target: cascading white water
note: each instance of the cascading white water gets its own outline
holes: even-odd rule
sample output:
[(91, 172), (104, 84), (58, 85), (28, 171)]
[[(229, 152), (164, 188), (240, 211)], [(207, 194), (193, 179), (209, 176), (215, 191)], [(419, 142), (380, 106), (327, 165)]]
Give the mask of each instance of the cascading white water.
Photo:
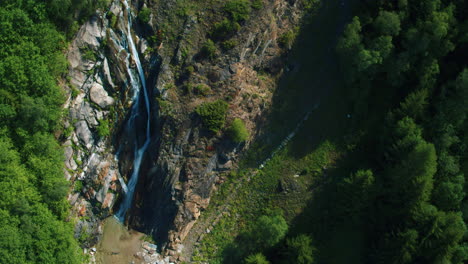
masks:
[(131, 33), (131, 10), (126, 0), (123, 3), (126, 9), (128, 15), (127, 24), (127, 33), (128, 47), (136, 65), (140, 82), (137, 81), (133, 75), (133, 73), (129, 66), (129, 62), (127, 65), (127, 71), (129, 75), (132, 88), (135, 92), (134, 94), (135, 98), (134, 103), (131, 110), (130, 117), (127, 122), (127, 129), (132, 129), (136, 130), (137, 128), (134, 123), (136, 117), (140, 115), (140, 101), (142, 97), (140, 95), (141, 90), (143, 90), (143, 97), (147, 116), (146, 125), (146, 136), (143, 144), (140, 148), (138, 142), (135, 138), (134, 147), (134, 158), (132, 175), (126, 187), (127, 191), (118, 211), (116, 216), (122, 223), (125, 219), (126, 213), (131, 206), (135, 189), (138, 179), (142, 158), (149, 145), (151, 137), (150, 136), (150, 106), (144, 73)]

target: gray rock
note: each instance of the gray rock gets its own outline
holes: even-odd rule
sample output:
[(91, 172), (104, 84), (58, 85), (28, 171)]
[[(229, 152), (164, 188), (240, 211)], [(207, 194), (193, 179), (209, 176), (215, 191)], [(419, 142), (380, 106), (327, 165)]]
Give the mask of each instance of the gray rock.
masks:
[(99, 48), (101, 40), (105, 37), (106, 31), (102, 28), (100, 19), (97, 17), (93, 17), (82, 26), (77, 35), (76, 39), (78, 46), (82, 47), (86, 45), (91, 48), (95, 50)]
[(226, 170), (230, 170), (232, 168), (233, 164), (232, 160), (227, 161), (226, 163), (222, 164), (218, 164), (218, 170), (224, 171)]
[(65, 179), (68, 181), (70, 181), (70, 180), (72, 176), (66, 169), (63, 169)]
[(118, 16), (121, 11), (122, 13), (122, 6), (120, 2), (118, 1), (113, 1), (109, 11), (113, 13), (116, 16)]
[(70, 195), (69, 200), (70, 204), (73, 205), (76, 203), (79, 197), (79, 193), (74, 193), (76, 194)]
[(68, 169), (72, 170), (76, 170), (78, 166), (73, 158), (73, 149), (71, 146), (71, 142), (70, 140), (65, 143), (64, 153), (65, 155), (65, 164)]
[(92, 153), (88, 160), (87, 164), (86, 162), (86, 167), (84, 168), (84, 172), (91, 175), (86, 175), (91, 177), (88, 178), (94, 179), (93, 180), (97, 178), (98, 171), (97, 171), (100, 164), (102, 160), (102, 157), (99, 155), (95, 153)]
[[(71, 75), (71, 79), (70, 81), (73, 86), (77, 89), (80, 89), (83, 85), (85, 82), (87, 77), (82, 71), (78, 70), (71, 70), (69, 74), (70, 77)], [(72, 63), (74, 61), (70, 58), (70, 56), (68, 60)]]
[(144, 39), (140, 39), (139, 44), (140, 53), (143, 54), (144, 54), (148, 47), (148, 41), (147, 41)]
[(71, 109), (70, 112), (72, 119), (79, 120), (86, 120), (89, 125), (94, 126), (98, 125), (98, 121), (96, 120), (96, 116), (95, 112), (93, 108), (90, 104), (89, 102), (83, 101), (81, 104)]
[(114, 89), (116, 87), (112, 80), (111, 73), (110, 75), (110, 70), (107, 58), (105, 58), (103, 64), (103, 74), (106, 82)]
[(115, 103), (115, 100), (111, 97), (108, 94), (101, 84), (97, 83), (94, 83), (91, 88), (90, 91), (90, 99), (95, 103), (101, 107), (101, 108), (106, 109)]
[(106, 200), (106, 196), (108, 200), (109, 198), (107, 194), (108, 190), (109, 189), (112, 177), (110, 174), (107, 174), (105, 178), (103, 186), (99, 191), (96, 196), (96, 198), (100, 203), (104, 203), (104, 201)]
[(222, 81), (228, 80), (231, 76), (231, 74), (229, 68), (225, 68), (227, 69), (223, 69), (219, 71), (219, 80)]
[(92, 146), (94, 142), (92, 135), (92, 133), (87, 124), (86, 121), (83, 120), (78, 122), (75, 125), (75, 129), (77, 136), (80, 140), (82, 142), (83, 142), (86, 147), (86, 148), (90, 149)]

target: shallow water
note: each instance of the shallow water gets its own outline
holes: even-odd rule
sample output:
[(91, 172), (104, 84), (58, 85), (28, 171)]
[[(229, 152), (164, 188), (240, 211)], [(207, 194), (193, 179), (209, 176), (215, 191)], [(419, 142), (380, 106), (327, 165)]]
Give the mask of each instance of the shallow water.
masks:
[(134, 262), (135, 264), (142, 263), (139, 259), (135, 258), (134, 254), (138, 252), (141, 248), (141, 240), (144, 234), (133, 230), (128, 230), (120, 223), (116, 217), (109, 217), (104, 222), (104, 226), (103, 235), (97, 247), (96, 258), (96, 262), (100, 264), (126, 264)]

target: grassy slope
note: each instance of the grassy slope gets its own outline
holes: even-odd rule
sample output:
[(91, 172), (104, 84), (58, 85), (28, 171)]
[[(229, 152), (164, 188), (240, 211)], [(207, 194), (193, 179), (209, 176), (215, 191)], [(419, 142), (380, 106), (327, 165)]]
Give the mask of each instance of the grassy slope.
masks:
[[(277, 94), (266, 135), (259, 139), (245, 160), (239, 177), (248, 178), (255, 173), (254, 165), (259, 163), (288, 133), (292, 131), (296, 124), (317, 102), (321, 105), (313, 112), (293, 140), (259, 172), (248, 182), (236, 186), (238, 194), (226, 201), (226, 197), (232, 192), (232, 184), (238, 181), (232, 177), (229, 183), (224, 184), (213, 199), (212, 204), (204, 217), (214, 213), (219, 213), (218, 208), (227, 202), (229, 209), (226, 214), (214, 228), (211, 233), (205, 236), (193, 260), (208, 261), (215, 263), (221, 260), (231, 245), (236, 243), (234, 236), (248, 229), (249, 224), (269, 209), (274, 210), (280, 208), (288, 222), (292, 223), (290, 234), (310, 232), (314, 216), (321, 213), (320, 206), (310, 206), (327, 196), (320, 195), (314, 199), (315, 193), (322, 193), (324, 183), (345, 175), (340, 171), (349, 171), (358, 155), (348, 155), (355, 152), (352, 141), (354, 137), (351, 129), (353, 122), (352, 117), (348, 118), (348, 97), (341, 80), (334, 48), (339, 33), (349, 16), (351, 2), (342, 7), (339, 3), (327, 3), (322, 5), (312, 17), (310, 24), (304, 27), (289, 59), (290, 72), (283, 77)], [(358, 228), (344, 226), (332, 232), (333, 239), (325, 239), (318, 234), (314, 239), (324, 243), (319, 248), (323, 259), (336, 263), (349, 263), (354, 261), (359, 264), (362, 239)], [(334, 248), (350, 248), (339, 256), (333, 256)], [(280, 184), (290, 190), (286, 192), (278, 192)]]

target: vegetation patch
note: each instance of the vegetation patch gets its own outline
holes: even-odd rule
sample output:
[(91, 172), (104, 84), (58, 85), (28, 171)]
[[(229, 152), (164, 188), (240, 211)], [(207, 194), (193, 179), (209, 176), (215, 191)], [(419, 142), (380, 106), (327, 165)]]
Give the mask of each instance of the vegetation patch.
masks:
[(216, 53), (217, 49), (214, 43), (211, 39), (208, 39), (204, 44), (202, 48), (201, 52), (203, 56), (210, 59), (214, 58), (214, 57)]
[(226, 114), (228, 109), (228, 105), (225, 101), (221, 100), (216, 100), (218, 101), (202, 103), (201, 105), (196, 108), (196, 113), (202, 118), (202, 122), (205, 127), (212, 132), (216, 133), (220, 131), (223, 127), (225, 122)]
[(251, 10), (251, 2), (248, 0), (230, 0), (225, 4), (224, 9), (229, 15), (230, 19), (235, 22), (240, 22), (245, 21), (249, 17)]
[(146, 24), (148, 23), (150, 19), (151, 11), (149, 8), (145, 7), (143, 7), (138, 14), (138, 18), (142, 23)]
[(103, 120), (99, 120), (99, 123), (97, 127), (96, 126), (97, 132), (100, 138), (102, 138), (106, 137), (110, 135), (110, 130), (109, 121), (106, 119), (101, 119)]
[(198, 95), (205, 96), (209, 95), (211, 93), (211, 89), (208, 85), (204, 84), (198, 84), (193, 87), (193, 91)]
[(279, 45), (287, 49), (291, 49), (291, 48), (296, 37), (296, 34), (294, 30), (290, 30), (283, 34), (282, 34), (278, 40)]
[(215, 40), (219, 40), (226, 39), (232, 36), (237, 32), (239, 31), (241, 27), (239, 23), (234, 21), (228, 20), (230, 19), (225, 18), (223, 21), (215, 23), (211, 35)]
[(235, 118), (230, 127), (228, 128), (227, 133), (231, 139), (232, 140), (237, 143), (239, 143), (243, 142), (247, 140), (249, 136), (249, 133), (244, 123), (241, 119)]

